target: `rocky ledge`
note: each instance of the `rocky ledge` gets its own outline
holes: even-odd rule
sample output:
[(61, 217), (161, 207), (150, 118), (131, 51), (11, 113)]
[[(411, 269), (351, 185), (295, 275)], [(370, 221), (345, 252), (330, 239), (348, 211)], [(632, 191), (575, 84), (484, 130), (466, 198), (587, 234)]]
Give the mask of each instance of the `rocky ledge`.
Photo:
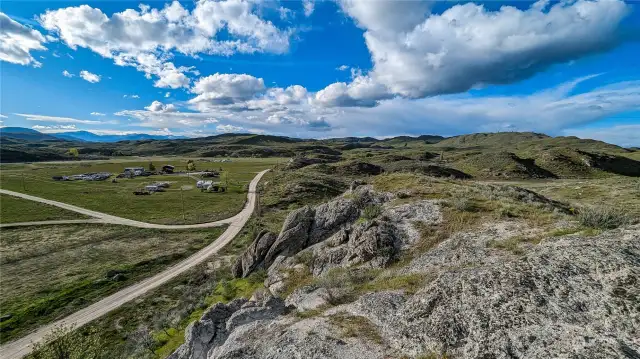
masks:
[[(185, 343), (169, 358), (176, 359), (258, 358), (284, 359), (293, 358), (438, 358), (444, 355), (451, 358), (640, 358), (640, 225), (608, 231), (594, 236), (569, 235), (543, 239), (523, 253), (514, 253), (489, 245), (535, 229), (511, 222), (490, 223), (472, 233), (456, 233), (432, 249), (401, 265), (388, 267), (401, 252), (410, 251), (418, 235), (413, 225), (417, 221), (438, 224), (442, 219), (440, 202), (429, 200), (394, 206), (393, 196), (362, 186), (330, 202), (316, 207), (305, 207), (290, 213), (279, 235), (263, 232), (234, 265), (234, 274), (243, 276), (262, 268), (268, 273), (264, 289), (250, 300), (240, 299), (227, 304), (216, 304), (187, 329)], [(418, 278), (411, 289), (401, 288), (379, 290), (363, 288), (345, 297), (345, 285), (335, 270), (349, 270), (351, 278), (377, 269), (378, 281)], [(286, 287), (287, 278), (297, 272), (315, 279), (292, 290)], [(532, 202), (545, 200), (530, 195)]]

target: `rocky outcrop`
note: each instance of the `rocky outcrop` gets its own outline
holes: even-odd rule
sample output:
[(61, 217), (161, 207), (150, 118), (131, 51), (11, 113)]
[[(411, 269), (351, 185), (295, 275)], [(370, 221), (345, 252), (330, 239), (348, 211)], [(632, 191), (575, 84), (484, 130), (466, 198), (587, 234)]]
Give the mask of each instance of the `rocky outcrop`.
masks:
[(269, 250), (276, 240), (277, 236), (269, 231), (261, 231), (254, 241), (243, 254), (238, 257), (232, 268), (232, 273), (236, 278), (245, 277), (257, 269), (264, 268), (264, 260)]
[(285, 221), (278, 237), (270, 248), (265, 257), (265, 265), (268, 269), (278, 255), (289, 256), (295, 254), (306, 246), (308, 240), (309, 232), (314, 220), (315, 210), (309, 206), (305, 206), (289, 214)]
[[(199, 353), (208, 350), (207, 359), (232, 358), (340, 358), (437, 357), (446, 353), (449, 358), (638, 358), (640, 354), (640, 322), (638, 318), (638, 299), (640, 292), (640, 226), (610, 231), (591, 237), (576, 235), (547, 239), (527, 250), (524, 255), (515, 255), (504, 250), (487, 247), (487, 241), (511, 239), (515, 231), (527, 231), (527, 228), (497, 224), (497, 229), (491, 226), (469, 234), (462, 233), (443, 242), (435, 249), (419, 256), (406, 266), (388, 272), (389, 280), (410, 273), (432, 278), (424, 281), (419, 290), (410, 292), (402, 290), (362, 293), (352, 302), (331, 307), (333, 289), (315, 285), (298, 288), (286, 300), (286, 305), (311, 315), (301, 317), (289, 314), (280, 300), (270, 297), (261, 303), (241, 302), (228, 310), (205, 314), (200, 324), (193, 324), (183, 346)], [(339, 232), (315, 246), (325, 245), (331, 241), (344, 244), (344, 233)], [(192, 328), (216, 328), (197, 331)], [(182, 359), (190, 356), (171, 356)]]
[(430, 254), (434, 261), (419, 259), (420, 265), (411, 267), (422, 272), (439, 271), (438, 277), (411, 296), (400, 293), (374, 293), (363, 296), (355, 303), (331, 309), (335, 312), (345, 311), (353, 315), (364, 316), (376, 325), (390, 347), (412, 356), (428, 353), (448, 353), (451, 357), (474, 358), (539, 358), (562, 357), (591, 358), (636, 358), (640, 352), (640, 323), (637, 319), (640, 272), (640, 228), (613, 231), (594, 238), (574, 236), (547, 242), (533, 248), (523, 257), (511, 257), (498, 253), (487, 253), (501, 260), (481, 260), (481, 264), (446, 269)]
[(267, 296), (258, 301), (248, 301), (244, 299), (237, 299), (228, 304), (218, 303), (207, 310), (199, 320), (189, 325), (186, 330), (185, 341), (168, 359), (206, 359), (211, 357), (210, 353), (211, 349), (223, 345), (230, 334), (240, 327), (262, 321), (273, 320), (286, 313), (286, 309), (283, 300), (271, 296)]
[[(359, 218), (363, 209), (367, 206), (379, 206), (393, 198), (390, 194), (375, 193), (369, 186), (357, 186), (346, 194), (316, 207), (305, 206), (291, 212), (287, 217), (277, 238), (273, 234), (265, 232), (259, 234), (252, 244), (239, 258), (233, 267), (232, 272), (235, 277), (245, 277), (258, 268), (271, 268), (280, 256), (285, 259), (294, 255), (308, 247), (323, 241), (342, 229), (346, 225), (353, 223)], [(363, 242), (357, 245), (353, 240), (352, 257), (361, 259), (365, 257), (366, 248), (374, 248), (378, 243), (378, 239), (383, 243), (384, 239), (370, 237), (375, 233), (371, 232), (356, 236)]]

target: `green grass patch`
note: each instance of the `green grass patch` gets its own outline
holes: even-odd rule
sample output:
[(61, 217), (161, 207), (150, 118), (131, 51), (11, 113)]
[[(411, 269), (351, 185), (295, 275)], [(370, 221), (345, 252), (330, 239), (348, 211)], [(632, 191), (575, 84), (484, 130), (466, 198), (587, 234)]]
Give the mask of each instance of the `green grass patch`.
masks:
[[(94, 172), (109, 172), (115, 174), (121, 173), (125, 167), (143, 166), (148, 169), (149, 161), (93, 161), (15, 165), (5, 165), (0, 173), (0, 188), (20, 192), (126, 218), (148, 222), (166, 224), (202, 223), (231, 217), (241, 210), (246, 198), (246, 187), (259, 171), (272, 167), (278, 159), (273, 159), (235, 159), (229, 163), (205, 162), (200, 159), (195, 159), (197, 170), (211, 169), (219, 171), (222, 167), (223, 178), (212, 180), (228, 182), (228, 190), (223, 193), (204, 193), (196, 188), (197, 177), (176, 174), (117, 179), (117, 183), (112, 183), (110, 179), (103, 181), (54, 181), (51, 177)], [(171, 186), (166, 191), (146, 196), (135, 196), (132, 192), (154, 182), (169, 182)], [(20, 215), (20, 207), (11, 204), (2, 210), (7, 217), (19, 217), (23, 221), (31, 221), (30, 212)], [(152, 160), (157, 168), (167, 164), (175, 165), (177, 170), (186, 171), (186, 159), (173, 159), (169, 160)]]
[(0, 223), (9, 223), (35, 221), (62, 220), (85, 219), (89, 217), (83, 215), (75, 212), (69, 211), (53, 206), (7, 195), (0, 195)]
[(167, 231), (104, 225), (67, 225), (50, 227), (4, 229), (0, 241), (0, 263), (2, 270), (0, 315), (10, 315), (9, 319), (0, 322), (0, 332), (3, 342), (18, 338), (29, 330), (84, 307), (122, 288), (154, 274), (183, 259), (215, 240), (225, 228), (182, 231)]

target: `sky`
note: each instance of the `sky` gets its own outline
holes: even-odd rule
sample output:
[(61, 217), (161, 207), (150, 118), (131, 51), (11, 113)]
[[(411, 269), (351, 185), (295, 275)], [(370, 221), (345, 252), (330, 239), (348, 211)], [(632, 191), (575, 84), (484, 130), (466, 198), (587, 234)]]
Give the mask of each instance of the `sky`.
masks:
[(200, 0), (194, 1), (3, 1), (0, 9), (0, 125), (26, 127), (49, 133), (84, 130), (100, 134), (141, 133), (195, 137), (233, 132), (270, 134), (309, 138), (437, 134), (447, 136), (478, 132), (533, 131), (554, 135), (597, 139), (624, 146), (640, 146), (640, 2), (617, 0), (520, 1), (506, 2), (345, 0), (325, 1)]

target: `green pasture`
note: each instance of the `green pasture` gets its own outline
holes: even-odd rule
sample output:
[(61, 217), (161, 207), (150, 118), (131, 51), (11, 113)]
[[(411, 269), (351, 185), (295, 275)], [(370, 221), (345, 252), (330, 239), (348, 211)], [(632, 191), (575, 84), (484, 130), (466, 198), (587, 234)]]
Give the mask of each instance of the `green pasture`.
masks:
[[(246, 158), (223, 163), (194, 158), (197, 172), (208, 169), (222, 171), (221, 178), (211, 180), (228, 183), (228, 191), (223, 193), (204, 193), (196, 188), (197, 175), (187, 175), (186, 170), (187, 159), (165, 158), (150, 158), (148, 159), (99, 161), (49, 162), (5, 165), (0, 166), (0, 188), (24, 193), (75, 205), (85, 208), (131, 219), (162, 224), (201, 223), (227, 218), (235, 214), (241, 210), (246, 198), (246, 187), (259, 171), (272, 167), (284, 159), (272, 158), (262, 159)], [(179, 174), (117, 179), (117, 184), (110, 180), (123, 171), (125, 167), (144, 167), (148, 169), (151, 161), (159, 172), (163, 165), (172, 165), (184, 173)], [(3, 218), (9, 218), (9, 221), (30, 221), (43, 219), (36, 211), (21, 211), (22, 206), (8, 201), (2, 210)], [(91, 172), (110, 172), (115, 175), (106, 181), (54, 181), (51, 176), (65, 176)], [(172, 185), (165, 192), (142, 196), (135, 196), (132, 192), (154, 182), (168, 182)], [(46, 216), (50, 219), (61, 219), (65, 217)]]

